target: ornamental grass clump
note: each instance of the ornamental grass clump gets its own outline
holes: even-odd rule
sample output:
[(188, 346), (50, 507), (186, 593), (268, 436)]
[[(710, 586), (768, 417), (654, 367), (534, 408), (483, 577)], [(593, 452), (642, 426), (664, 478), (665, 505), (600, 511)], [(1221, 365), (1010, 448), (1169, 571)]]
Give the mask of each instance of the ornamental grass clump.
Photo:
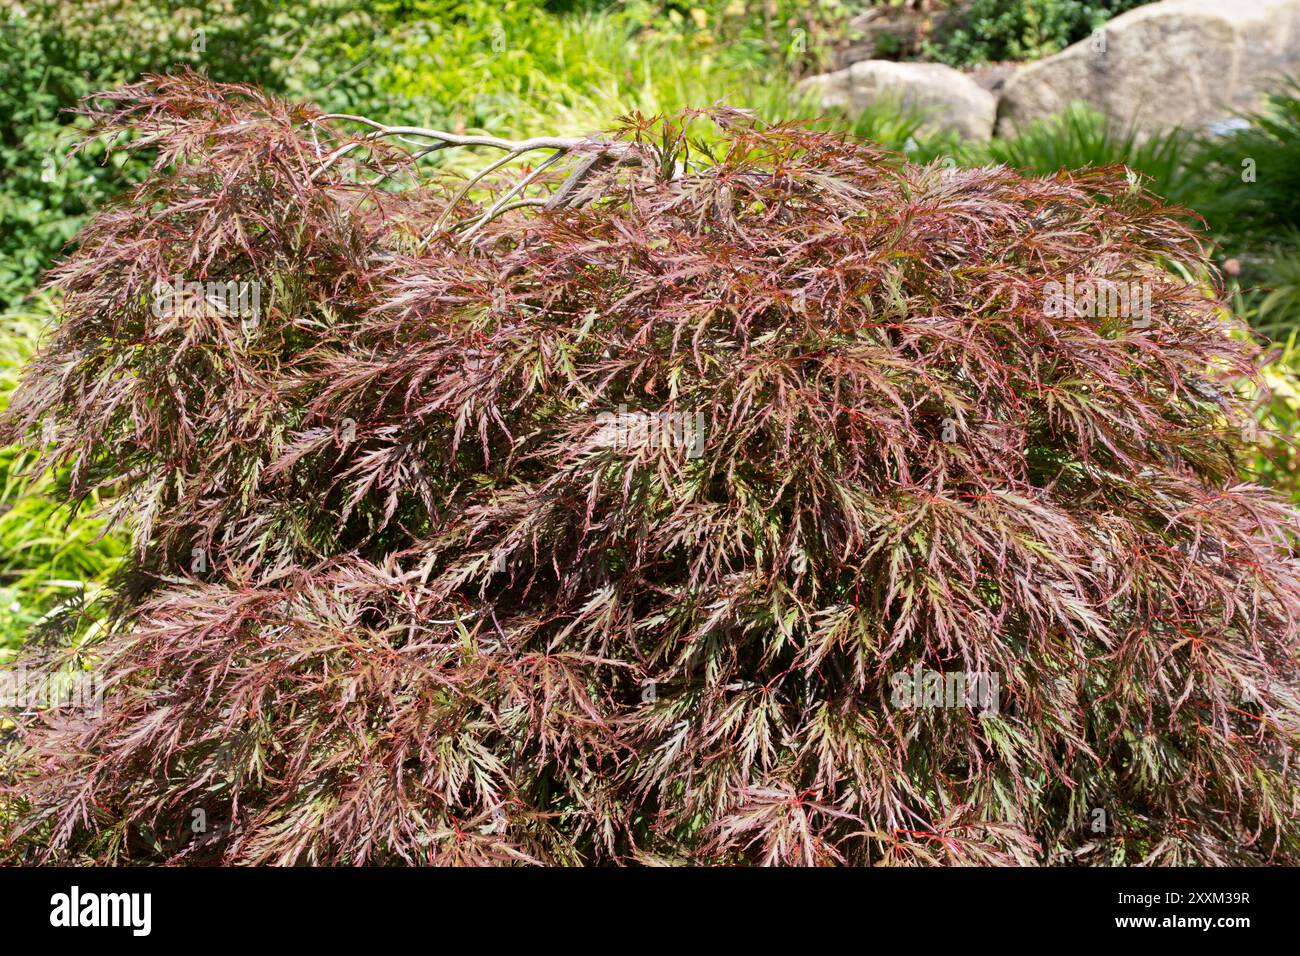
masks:
[[(1297, 863), (1297, 513), (1239, 475), (1254, 418), (1232, 385), (1253, 374), (1258, 349), (1229, 325), (1199, 238), (1120, 169), (1029, 179), (1005, 169), (909, 165), (859, 142), (722, 108), (663, 119), (627, 118), (609, 138), (498, 141), (327, 114), (185, 75), (152, 79), (96, 101), (97, 133), (157, 154), (149, 180), (94, 221), (54, 277), (64, 315), (14, 397), (8, 424), (67, 472), (69, 501), (99, 496), (134, 540), (108, 629), (69, 648), (51, 638), (26, 652), (31, 667), (80, 667), (101, 680), (98, 712), (28, 707), (5, 761), (3, 847), (12, 858), (109, 862), (962, 864)], [(233, 309), (220, 283), (258, 283), (258, 309)]]

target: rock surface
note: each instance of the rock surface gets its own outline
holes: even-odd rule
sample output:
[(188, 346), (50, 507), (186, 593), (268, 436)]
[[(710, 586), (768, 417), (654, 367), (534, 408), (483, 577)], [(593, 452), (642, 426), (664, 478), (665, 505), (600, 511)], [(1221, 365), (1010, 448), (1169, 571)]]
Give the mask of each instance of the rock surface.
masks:
[(1236, 111), (1256, 109), (1281, 76), (1300, 74), (1300, 0), (1162, 0), (1118, 16), (1091, 37), (1055, 55), (1024, 67), (1007, 81), (999, 102), (997, 132), (1009, 136), (1030, 123), (1059, 113), (1071, 103), (1080, 100), (1121, 123), (1148, 134), (1177, 126), (1199, 129), (1224, 120)]
[(824, 108), (843, 107), (859, 112), (878, 100), (893, 100), (924, 114), (929, 129), (952, 130), (969, 139), (986, 140), (991, 136), (997, 112), (997, 98), (968, 76), (946, 65), (930, 63), (905, 63), (883, 60), (867, 60), (855, 63), (843, 70), (808, 78), (800, 86), (801, 90), (816, 92)]

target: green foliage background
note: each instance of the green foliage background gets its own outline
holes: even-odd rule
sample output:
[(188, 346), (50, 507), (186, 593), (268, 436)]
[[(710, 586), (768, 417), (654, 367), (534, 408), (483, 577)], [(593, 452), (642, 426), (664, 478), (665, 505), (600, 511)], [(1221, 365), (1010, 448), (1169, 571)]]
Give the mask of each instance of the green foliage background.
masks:
[(924, 44), (925, 51), (934, 59), (957, 66), (970, 66), (999, 61), (1032, 59), (1050, 55), (1086, 37), (1115, 15), (1142, 5), (1150, 0), (974, 0), (956, 24)]
[[(1259, 408), (1266, 431), (1254, 471), (1300, 500), (1300, 466), (1292, 442), (1300, 416), (1300, 187), (1300, 88), (1281, 89), (1269, 108), (1231, 135), (1206, 142), (1180, 132), (1143, 141), (1080, 108), (1017, 136), (978, 147), (924, 134), (921, 119), (884, 103), (858, 115), (827, 115), (796, 91), (797, 79), (829, 64), (832, 52), (825, 38), (843, 34), (843, 21), (871, 4), (841, 0), (710, 0), (703, 2), (557, 0), (309, 0), (291, 5), (257, 0), (184, 3), (167, 0), (91, 0), (76, 5), (52, 0), (0, 0), (0, 403), (5, 401), (27, 356), (58, 306), (35, 292), (41, 276), (90, 214), (144, 175), (144, 162), (95, 146), (68, 158), (82, 123), (71, 111), (83, 97), (154, 72), (187, 65), (220, 80), (249, 83), (334, 110), (510, 136), (602, 130), (628, 110), (658, 113), (725, 100), (772, 120), (803, 119), (873, 140), (914, 160), (1009, 165), (1039, 176), (1118, 162), (1151, 179), (1157, 192), (1200, 213), (1236, 274), (1232, 289), (1238, 309), (1278, 343), (1264, 376), (1273, 393)], [(93, 500), (71, 516), (47, 495), (60, 476), (25, 474), (21, 452), (0, 449), (0, 653), (17, 645), (35, 624), (90, 595), (111, 573), (124, 546), (95, 520)], [(957, 65), (1046, 56), (1142, 0), (974, 0), (956, 26), (927, 40), (925, 56)], [(1258, 169), (1256, 182), (1242, 181), (1242, 160), (1250, 158)]]

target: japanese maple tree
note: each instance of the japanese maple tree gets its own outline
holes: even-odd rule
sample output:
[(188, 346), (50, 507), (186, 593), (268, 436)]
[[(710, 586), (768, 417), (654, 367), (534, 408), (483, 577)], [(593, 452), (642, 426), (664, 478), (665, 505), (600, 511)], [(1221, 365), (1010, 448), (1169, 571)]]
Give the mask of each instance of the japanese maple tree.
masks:
[[(1118, 169), (1029, 179), (1004, 169), (912, 165), (860, 142), (723, 108), (660, 119), (630, 116), (607, 138), (509, 140), (382, 125), (187, 76), (154, 78), (92, 102), (97, 135), (157, 156), (149, 181), (95, 219), (51, 280), (64, 312), (13, 401), (8, 426), (68, 470), (70, 503), (97, 492), (135, 541), (103, 632), (30, 647), (31, 667), (80, 666), (103, 678), (102, 711), (27, 710), (4, 762), (2, 846), (14, 858), (111, 862), (338, 863), (1297, 863), (1297, 513), (1239, 475), (1254, 418), (1236, 383), (1251, 378), (1259, 349), (1231, 324), (1197, 233)], [(997, 706), (900, 706), (898, 674), (996, 674)], [(1074, 279), (1143, 288), (1148, 315), (1045, 306), (1048, 286)], [(239, 317), (205, 294), (158, 307), (159, 289), (189, 282), (258, 283), (260, 312)]]

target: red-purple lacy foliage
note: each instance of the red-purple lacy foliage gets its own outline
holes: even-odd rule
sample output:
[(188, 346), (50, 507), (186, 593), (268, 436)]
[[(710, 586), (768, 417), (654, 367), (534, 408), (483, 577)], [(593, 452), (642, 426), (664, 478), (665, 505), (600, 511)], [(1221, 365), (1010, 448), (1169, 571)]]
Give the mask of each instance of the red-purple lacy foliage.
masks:
[[(1049, 179), (903, 163), (862, 144), (792, 126), (761, 127), (732, 112), (625, 124), (626, 161), (592, 163), (581, 201), (508, 211), (459, 244), (444, 234), (416, 251), (440, 214), (467, 219), (519, 178), (488, 177), (484, 192), (446, 211), (454, 177), (417, 178), (406, 152), (367, 141), (324, 168), (321, 157), (362, 135), (309, 109), (187, 76), (123, 90), (97, 123), (159, 154), (153, 178), (94, 222), (53, 277), (65, 314), (14, 400), (9, 427), (37, 441), (48, 415), (60, 426), (47, 458), (71, 465), (71, 498), (102, 490), (138, 544), (115, 629), (78, 653), (109, 680), (102, 716), (24, 722), (8, 768), (9, 852), (50, 859), (375, 863), (695, 861), (785, 863), (1298, 862), (1295, 512), (1237, 475), (1249, 413), (1230, 384), (1251, 374), (1257, 348), (1229, 330), (1202, 247), (1176, 216), (1115, 170)], [(893, 677), (915, 667), (998, 675), (999, 709), (898, 707)], [(155, 283), (177, 277), (261, 282), (262, 314), (253, 326), (202, 306), (159, 318), (151, 307)], [(1148, 288), (1152, 320), (1048, 313), (1049, 284), (1073, 275)], [(715, 121), (711, 153), (681, 132)]]

